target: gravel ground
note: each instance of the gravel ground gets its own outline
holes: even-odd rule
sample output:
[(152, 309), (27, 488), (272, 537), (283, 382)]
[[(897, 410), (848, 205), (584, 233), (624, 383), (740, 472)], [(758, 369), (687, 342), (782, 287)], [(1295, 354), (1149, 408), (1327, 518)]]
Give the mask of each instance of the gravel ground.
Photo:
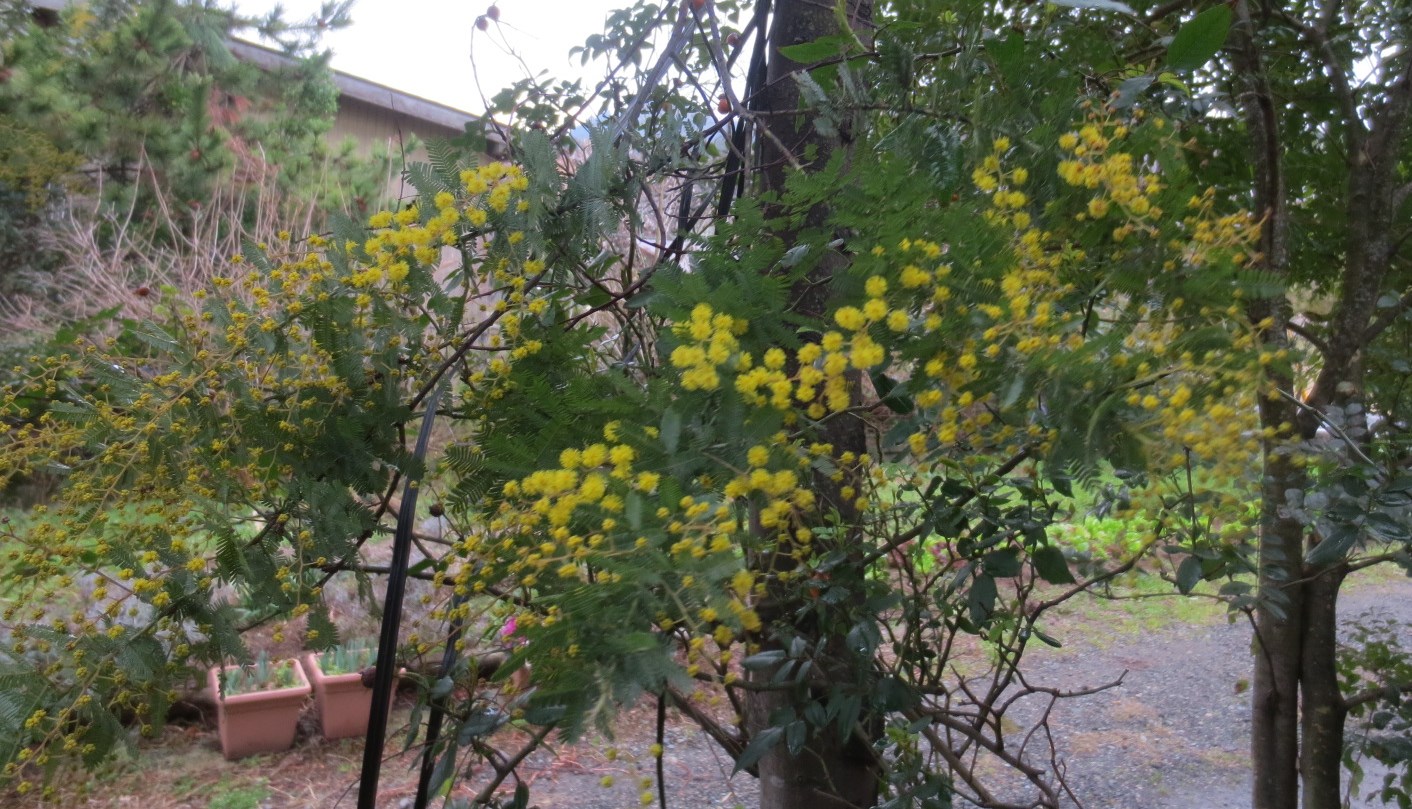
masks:
[[(1244, 623), (1228, 624), (1217, 609), (1195, 609), (1164, 599), (1135, 606), (1078, 604), (1050, 628), (1067, 644), (1060, 651), (1038, 646), (1025, 662), (1030, 683), (1059, 688), (1090, 687), (1122, 678), (1121, 685), (1094, 695), (1059, 701), (1049, 720), (1075, 798), (1065, 809), (1249, 809), (1249, 722), (1250, 630)], [(332, 744), (306, 738), (288, 753), (236, 762), (222, 761), (211, 729), (173, 727), (139, 759), (97, 778), (57, 805), (90, 809), (304, 809), (352, 806), (362, 745), (354, 739)], [(654, 736), (654, 710), (646, 705), (623, 715), (616, 740), (593, 739), (534, 752), (521, 771), (531, 786), (531, 805), (544, 809), (628, 809), (642, 806), (643, 792), (655, 793), (654, 763), (648, 750)], [(671, 809), (729, 809), (758, 806), (758, 788), (749, 775), (730, 777), (731, 764), (691, 723), (668, 719), (663, 760)], [(1365, 615), (1398, 621), (1404, 645), (1412, 648), (1412, 580), (1383, 573), (1346, 587), (1340, 608), (1346, 624)], [(406, 809), (415, 790), (415, 758), (394, 754), (382, 769), (379, 809)], [(1036, 701), (1015, 711), (1009, 737), (1016, 739), (1044, 706)], [(39, 803), (0, 793), (0, 806), (30, 809)], [(470, 795), (477, 786), (473, 781), (458, 785), (458, 795)], [(1354, 800), (1354, 809), (1371, 809), (1375, 804)], [(401, 747), (400, 732), (389, 752)]]
[[(1246, 809), (1250, 808), (1249, 720), (1250, 628), (1246, 622), (1229, 623), (1220, 617), (1187, 622), (1167, 621), (1157, 630), (1127, 625), (1105, 634), (1101, 619), (1089, 614), (1063, 650), (1033, 654), (1025, 670), (1032, 683), (1060, 688), (1082, 688), (1123, 678), (1119, 686), (1092, 696), (1058, 701), (1049, 718), (1075, 801), (1065, 805), (1090, 809)], [(621, 809), (637, 805), (643, 778), (651, 773), (651, 759), (627, 755), (609, 763), (592, 744), (570, 759), (544, 762), (532, 788), (532, 803), (544, 809)], [(693, 726), (675, 723), (669, 727), (665, 758), (669, 805), (677, 809), (755, 806), (758, 792), (751, 777), (729, 778), (730, 764)], [(1412, 647), (1412, 579), (1379, 578), (1347, 587), (1340, 607), (1345, 625), (1365, 614), (1400, 621), (1404, 642)], [(647, 731), (628, 729), (619, 746), (631, 750)], [(610, 789), (598, 785), (604, 775), (614, 776)], [(1354, 809), (1381, 805), (1354, 799)], [(1015, 718), (1024, 722), (1026, 710), (1018, 709)], [(1037, 702), (1028, 712), (1032, 717), (1042, 708)]]
[[(1173, 624), (1152, 632), (1118, 636), (1106, 644), (1101, 637), (1078, 639), (1083, 646), (1066, 654), (1032, 660), (1027, 669), (1031, 682), (1063, 688), (1090, 686), (1122, 677), (1122, 685), (1089, 697), (1059, 701), (1051, 716), (1051, 725), (1068, 773), (1066, 780), (1079, 802), (1068, 805), (1097, 809), (1248, 809), (1250, 805), (1250, 729), (1248, 681), (1251, 675), (1251, 630), (1247, 622), (1228, 623), (1220, 620)], [(1412, 579), (1360, 581), (1345, 590), (1339, 609), (1345, 627), (1362, 616), (1371, 615), (1399, 621), (1404, 645), (1412, 647)], [(1353, 808), (1382, 806), (1355, 798)], [(1366, 784), (1377, 780), (1370, 769)]]
[(1249, 806), (1249, 694), (1241, 692), (1250, 675), (1250, 631), (1247, 625), (1204, 622), (1198, 625), (1174, 626), (1059, 658), (1044, 660), (1030, 668), (1031, 682), (1072, 689), (1122, 678), (1120, 686), (1091, 696), (1058, 702), (1050, 723), (1068, 771), (1067, 781), (1075, 796), (1089, 809), (1145, 809), (1172, 808), (1238, 809)]

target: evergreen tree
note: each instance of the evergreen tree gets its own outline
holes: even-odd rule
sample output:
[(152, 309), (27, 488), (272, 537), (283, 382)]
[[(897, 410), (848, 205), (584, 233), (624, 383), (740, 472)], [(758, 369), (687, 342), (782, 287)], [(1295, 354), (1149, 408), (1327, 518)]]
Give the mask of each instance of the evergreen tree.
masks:
[[(286, 217), (313, 201), (332, 211), (377, 188), (376, 170), (325, 142), (337, 105), (326, 56), (313, 53), (303, 27), (291, 28), (275, 16), (263, 21), (242, 18), (213, 6), (157, 0), (100, 0), (67, 7), (56, 16), (35, 14), (22, 5), (11, 5), (0, 18), (0, 149), (0, 184), (8, 201), (4, 216), (15, 240), (6, 239), (0, 282), (10, 289), (44, 287), (45, 270), (54, 272), (56, 257), (37, 250), (38, 234), (64, 201), (98, 198), (110, 209), (130, 213), (137, 228), (168, 228), (172, 217), (157, 215), (156, 205), (196, 208), (211, 203), (219, 187), (232, 183), (287, 199)], [(226, 47), (230, 36), (247, 28), (282, 36), (291, 59), (291, 67), (270, 72), (237, 60)], [(344, 24), (345, 9), (330, 5), (311, 26), (314, 30)]]

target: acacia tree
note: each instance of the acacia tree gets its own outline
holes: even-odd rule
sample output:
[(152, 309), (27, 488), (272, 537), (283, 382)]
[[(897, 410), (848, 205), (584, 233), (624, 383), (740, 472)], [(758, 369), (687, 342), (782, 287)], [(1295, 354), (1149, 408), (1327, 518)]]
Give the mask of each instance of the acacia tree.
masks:
[[(1407, 262), (1401, 254), (1407, 195), (1404, 175), (1412, 142), (1407, 121), (1412, 108), (1412, 56), (1390, 43), (1406, 42), (1410, 32), (1406, 9), (1394, 4), (1292, 4), (1262, 10), (1241, 2), (1230, 57), (1233, 96), (1240, 98), (1254, 203), (1267, 219), (1261, 248), (1267, 267), (1299, 284), (1314, 283), (1331, 299), (1325, 315), (1317, 318), (1281, 305), (1268, 310), (1275, 322), (1266, 339), (1274, 347), (1301, 340), (1311, 349), (1310, 383), (1299, 393), (1291, 375), (1275, 377), (1284, 394), (1262, 405), (1262, 424), (1279, 434), (1268, 445), (1257, 633), (1260, 646), (1253, 691), (1257, 807), (1294, 807), (1298, 801), (1301, 777), (1305, 808), (1340, 806), (1345, 726), (1350, 709), (1366, 713), (1371, 702), (1387, 700), (1390, 691), (1343, 692), (1337, 664), (1336, 606), (1339, 589), (1349, 571), (1391, 558), (1406, 563), (1405, 552), (1371, 556), (1359, 553), (1368, 542), (1405, 542), (1410, 536), (1401, 512), (1409, 493), (1396, 446), (1405, 443), (1398, 400), (1370, 394), (1369, 367), (1377, 345), (1406, 311)], [(1288, 446), (1291, 440), (1312, 441), (1326, 425), (1347, 447), (1314, 478)], [(1376, 435), (1367, 421), (1370, 406), (1391, 423)], [(1316, 103), (1298, 107), (1279, 101), (1312, 90)], [(1388, 794), (1407, 794), (1405, 781)]]
[[(1047, 529), (1064, 515), (1073, 485), (1116, 468), (1151, 509), (1155, 537), (1202, 538), (1188, 482), (1193, 467), (1231, 478), (1250, 437), (1258, 329), (1231, 300), (1260, 292), (1247, 270), (1253, 222), (1192, 188), (1162, 116), (1110, 109), (1081, 83), (1084, 49), (1026, 70), (1028, 49), (1092, 41), (1088, 13), (1049, 11), (1003, 41), (971, 35), (1010, 17), (983, 4), (959, 6), (943, 29), (933, 8), (878, 10), (781, 1), (733, 24), (732, 7), (692, 3), (623, 13), (588, 50), (621, 51), (627, 65), (659, 24), (669, 43), (629, 96), (607, 81), (594, 96), (527, 83), (499, 97), (507, 112), (544, 126), (514, 135), (516, 162), (481, 165), (445, 146), (408, 173), (421, 201), (304, 239), (248, 248), (202, 305), (133, 329), (141, 356), (83, 343), (19, 369), (5, 393), (4, 475), (46, 465), (67, 473), (64, 495), (29, 525), (10, 529), (9, 650), (0, 715), (16, 780), (70, 752), (97, 758), (120, 738), (119, 717), (159, 726), (170, 686), (195, 660), (244, 655), (239, 619), (216, 585), (234, 582), (321, 647), (338, 637), (323, 598), (332, 577), (370, 572), (361, 555), (404, 478), (423, 474), (403, 428), (443, 384), (456, 388), (440, 412), (457, 433), (436, 475), (452, 540), (419, 572), (445, 593), (440, 616), (470, 634), (515, 639), (504, 673), (532, 662), (532, 691), (486, 690), (466, 660), (442, 674), (428, 694), (439, 703), (465, 685), (432, 775), (444, 784), (473, 756), (496, 773), (475, 798), (488, 805), (521, 756), (491, 734), (514, 717), (574, 736), (645, 695), (692, 718), (762, 785), (766, 805), (938, 806), (955, 791), (984, 806), (1058, 805), (1065, 791), (1044, 706), (1070, 694), (1026, 680), (1019, 665), (1055, 605), (1133, 565), (1134, 557), (1074, 564)], [(601, 103), (613, 122), (577, 144), (561, 136)], [(102, 615), (69, 611), (55, 595), (88, 582)], [(973, 643), (990, 651), (984, 670), (956, 673), (956, 655)], [(740, 92), (730, 65), (747, 47), (753, 58)], [(1207, 402), (1225, 414), (1215, 431), (1196, 417)], [(1022, 96), (1037, 100), (1015, 120), (998, 113)], [(439, 272), (444, 249), (460, 253), (457, 272)], [(437, 641), (417, 636), (408, 653), (431, 652)], [(994, 763), (1017, 777), (991, 782)]]
[[(1342, 764), (1361, 772), (1358, 759), (1368, 753), (1394, 767), (1380, 791), (1385, 799), (1408, 799), (1406, 758), (1392, 746), (1345, 743), (1348, 718), (1379, 716), (1377, 727), (1406, 728), (1406, 716), (1397, 695), (1408, 683), (1399, 657), (1340, 661), (1336, 606), (1339, 592), (1348, 573), (1385, 561), (1408, 565), (1406, 426), (1401, 377), (1406, 362), (1407, 264), (1405, 254), (1412, 75), (1407, 9), (1396, 3), (1239, 2), (1200, 13), (1207, 21), (1234, 19), (1222, 58), (1214, 62), (1191, 109), (1194, 165), (1233, 205), (1253, 209), (1263, 220), (1256, 266), (1292, 293), (1250, 302), (1251, 319), (1267, 324), (1260, 337), (1267, 357), (1300, 357), (1293, 363), (1270, 361), (1259, 414), (1265, 439), (1257, 593), (1236, 603), (1252, 615), (1257, 642), (1252, 692), (1254, 805), (1263, 809), (1299, 805), (1309, 809), (1342, 805)], [(1206, 553), (1204, 573), (1217, 576), (1224, 570), (1218, 554)], [(1219, 104), (1240, 115), (1212, 117), (1206, 111)]]
[[(1190, 137), (1190, 164), (1229, 210), (1250, 209), (1262, 219), (1261, 240), (1250, 265), (1277, 294), (1254, 296), (1247, 305), (1251, 321), (1260, 324), (1266, 375), (1259, 407), (1262, 436), (1261, 525), (1254, 546), (1196, 541), (1183, 544), (1190, 555), (1176, 577), (1180, 588), (1246, 570), (1259, 578), (1254, 592), (1240, 578), (1230, 578), (1221, 590), (1252, 619), (1256, 640), (1252, 701), (1253, 804), (1263, 807), (1337, 807), (1346, 795), (1341, 771), (1350, 769), (1359, 785), (1365, 755), (1393, 768), (1376, 791), (1384, 800), (1405, 800), (1409, 789), (1405, 752), (1385, 740), (1406, 729), (1408, 719), (1398, 695), (1407, 685), (1407, 659), (1386, 636), (1351, 655), (1338, 641), (1337, 600), (1347, 574), (1380, 563), (1408, 564), (1405, 386), (1407, 296), (1406, 259), (1408, 117), (1412, 96), (1406, 9), (1396, 3), (1255, 2), (1230, 4), (1158, 4), (1132, 12), (1139, 26), (1110, 26), (1128, 71), (1107, 85), (1121, 108), (1163, 108)], [(1173, 72), (1197, 67), (1220, 46), (1223, 54), (1190, 76), (1195, 93)], [(1345, 735), (1351, 717), (1361, 724), (1352, 739)], [(1170, 48), (1153, 42), (1153, 34), (1169, 36)]]

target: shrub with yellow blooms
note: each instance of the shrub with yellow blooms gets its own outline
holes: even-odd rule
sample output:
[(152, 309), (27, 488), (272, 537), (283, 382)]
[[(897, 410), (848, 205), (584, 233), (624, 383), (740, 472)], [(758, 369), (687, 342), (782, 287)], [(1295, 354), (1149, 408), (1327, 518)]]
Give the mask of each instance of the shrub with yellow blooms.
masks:
[[(580, 213), (616, 202), (628, 155), (604, 142), (575, 172), (556, 166), (546, 140), (527, 140), (524, 164), (459, 162), (446, 152), (416, 172), (419, 201), (322, 234), (249, 247), (194, 312), (174, 308), (106, 343), (78, 342), (12, 371), (0, 407), (16, 427), (0, 444), (0, 480), (47, 468), (64, 474), (63, 494), (22, 529), (7, 532), (6, 697), (25, 694), (26, 713), (0, 717), (8, 778), (25, 782), (72, 754), (94, 762), (121, 739), (120, 717), (154, 730), (191, 664), (247, 654), (222, 585), (234, 584), (320, 647), (339, 642), (323, 594), (333, 576), (358, 574), (401, 480), (425, 467), (410, 451), (408, 425), (448, 374), (456, 395), (441, 411), (449, 436), (429, 478), (444, 489), (448, 545), (427, 563), (437, 617), (510, 645), (506, 671), (532, 664), (531, 691), (502, 694), (502, 707), (574, 735), (646, 693), (680, 707), (719, 737), (745, 740), (735, 752), (743, 768), (773, 743), (798, 744), (808, 734), (996, 706), (991, 694), (964, 699), (946, 686), (955, 638), (970, 635), (994, 649), (996, 671), (1012, 670), (1056, 602), (1135, 563), (1130, 553), (1174, 536), (1162, 527), (1191, 518), (1192, 475), (1236, 501), (1260, 434), (1251, 428), (1262, 363), (1255, 332), (1231, 300), (1258, 292), (1244, 271), (1255, 223), (1182, 186), (1163, 133), (1146, 121), (1094, 109), (1048, 147), (1059, 156), (1056, 176), (1041, 179), (1009, 138), (996, 138), (979, 158), (964, 198), (941, 198), (883, 149), (799, 180), (770, 215), (792, 215), (831, 195), (850, 201), (827, 226), (803, 231), (796, 245), (769, 238), (762, 205), (746, 199), (683, 266), (657, 266), (649, 290), (630, 279), (626, 257), (596, 258), (613, 222)], [(1056, 525), (1071, 506), (1072, 487), (1117, 475), (1154, 533), (1077, 572)], [(714, 709), (767, 687), (828, 697), (769, 720), (780, 730), (747, 740), (744, 719), (720, 722)], [(848, 263), (831, 281), (822, 318), (786, 310), (788, 286), (840, 245), (835, 234), (849, 232)], [(820, 424), (854, 420), (871, 433), (871, 452), (841, 451), (820, 438)], [(918, 730), (893, 727), (891, 752), (906, 761)], [(489, 732), (479, 710), (458, 713), (468, 736)], [(796, 629), (808, 625), (839, 642), (812, 647)], [(96, 608), (75, 609), (64, 593), (86, 587)], [(419, 636), (412, 652), (434, 652), (435, 641)]]

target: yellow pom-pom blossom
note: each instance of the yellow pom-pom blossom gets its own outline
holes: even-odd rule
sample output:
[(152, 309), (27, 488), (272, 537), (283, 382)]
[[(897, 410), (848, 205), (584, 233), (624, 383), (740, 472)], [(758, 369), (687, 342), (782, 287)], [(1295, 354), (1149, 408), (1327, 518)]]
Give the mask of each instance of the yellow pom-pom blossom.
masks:
[[(37, 464), (85, 457), (69, 474), (63, 503), (35, 515), (22, 535), (0, 527), (17, 563), (31, 570), (12, 603), (50, 604), (53, 592), (72, 591), (74, 565), (91, 571), (91, 610), (51, 619), (39, 606), (27, 620), (52, 624), (55, 632), (111, 638), (160, 636), (173, 647), (173, 676), (198, 644), (208, 644), (210, 628), (176, 618), (185, 603), (210, 597), (217, 581), (231, 576), (229, 556), (221, 558), (212, 526), (248, 520), (256, 547), (278, 548), (269, 575), (287, 616), (307, 615), (320, 590), (313, 583), (344, 556), (349, 524), (336, 528), (288, 494), (289, 481), (330, 461), (340, 418), (382, 420), (367, 431), (369, 443), (382, 444), (415, 391), (414, 374), (443, 363), (453, 348), (419, 321), (440, 278), (443, 247), (464, 248), (473, 259), (465, 278), (500, 303), (483, 311), (484, 347), (501, 370), (468, 389), (467, 397), (490, 396), (513, 363), (539, 350), (540, 342), (524, 335), (523, 322), (546, 310), (538, 280), (545, 271), (525, 234), (528, 181), (517, 166), (494, 162), (468, 171), (461, 184), (398, 210), (373, 213), (363, 234), (299, 239), (286, 231), (234, 259), (192, 306), (174, 305), (160, 313), (151, 351), (136, 359), (115, 342), (80, 343), (74, 353), (36, 361), (15, 380), (55, 396), (60, 380), (84, 377), (96, 366), (106, 377), (72, 396), (84, 419), (38, 419), (7, 434), (0, 448), (0, 477)], [(77, 654), (69, 679), (75, 696), (123, 711), (155, 702), (110, 659)], [(603, 468), (571, 484), (583, 499), (610, 511), (614, 507), (604, 476), (633, 466), (633, 449), (608, 446)], [(61, 723), (38, 718), (34, 727), (58, 747), (82, 752), (82, 721), (67, 713)], [(345, 487), (335, 486), (327, 510), (352, 516), (367, 508)], [(574, 582), (588, 572), (571, 556), (554, 560), (547, 571)], [(16, 652), (38, 651), (42, 639), (16, 633)], [(0, 388), (0, 409), (17, 408), (16, 387)], [(252, 537), (232, 534), (221, 542), (239, 553)], [(84, 560), (94, 556), (123, 560), (110, 570)], [(149, 678), (158, 683), (167, 664), (158, 660)]]

